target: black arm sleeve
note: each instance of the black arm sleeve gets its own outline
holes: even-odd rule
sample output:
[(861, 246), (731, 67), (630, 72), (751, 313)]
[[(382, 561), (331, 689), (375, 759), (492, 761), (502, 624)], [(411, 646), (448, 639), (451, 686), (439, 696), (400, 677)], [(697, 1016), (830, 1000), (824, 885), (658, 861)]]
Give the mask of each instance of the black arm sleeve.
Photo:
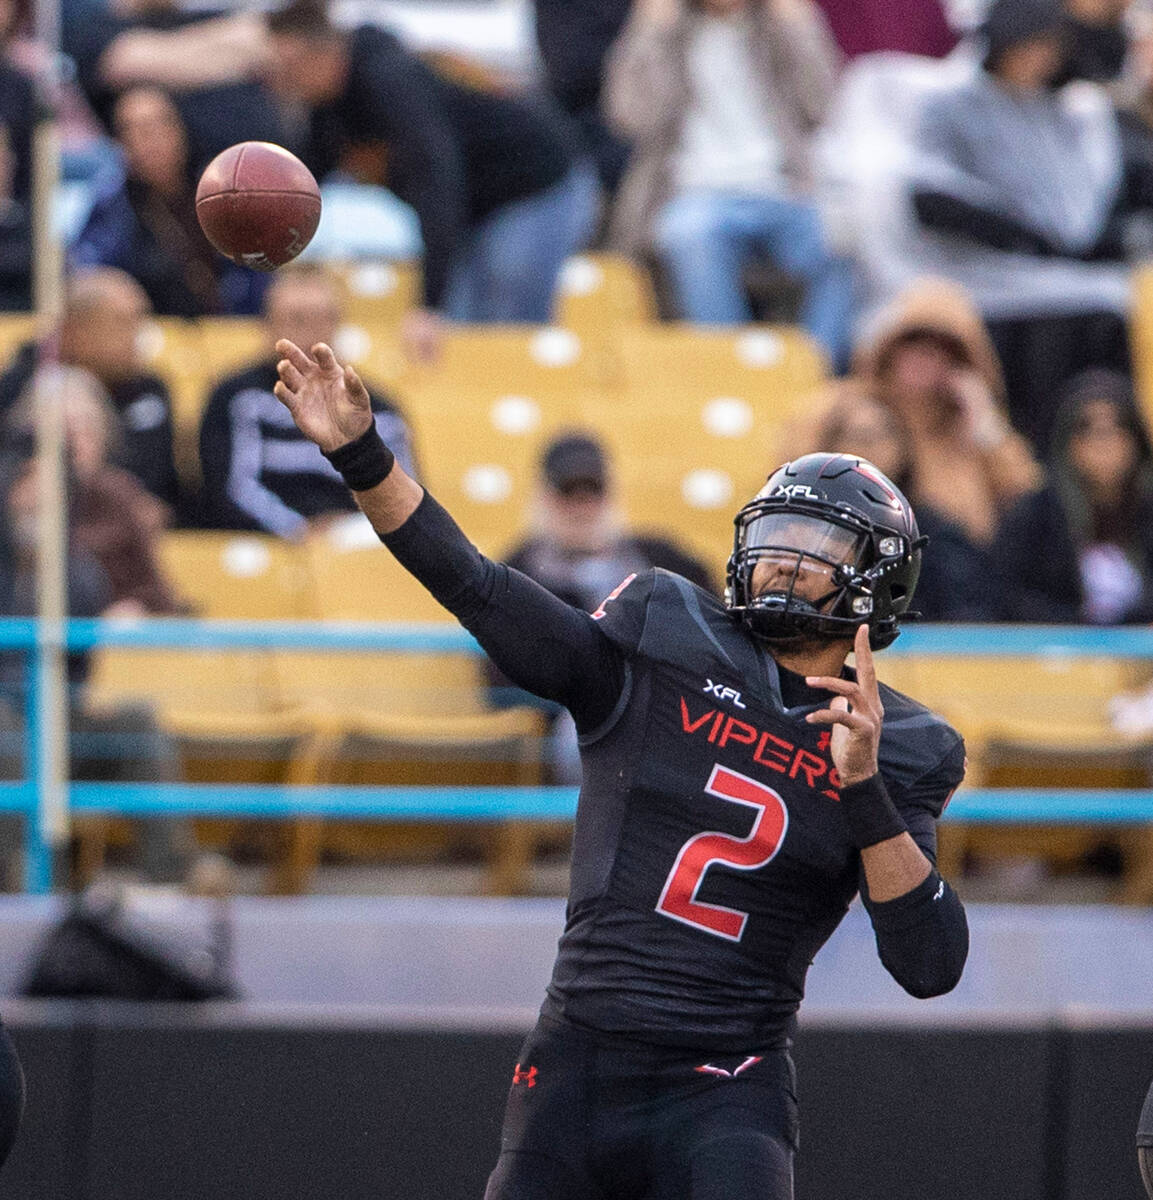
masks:
[[(936, 819), (947, 800), (952, 785), (927, 778), (923, 784), (915, 784), (901, 800), (898, 807), (910, 835), (933, 866), (927, 878), (910, 892), (891, 901), (875, 902), (869, 895), (863, 866), (860, 873), (860, 892), (874, 928), (879, 956), (886, 969), (909, 995), (922, 999), (944, 994), (958, 984), (968, 955), (969, 939), (967, 920), (959, 897), (936, 869)], [(951, 753), (963, 759), (962, 745)], [(917, 803), (921, 792), (925, 803)]]
[(962, 235), (991, 248), (1003, 251), (1029, 254), (1041, 257), (1052, 256), (1059, 252), (1044, 237), (1003, 213), (994, 212), (945, 193), (919, 188), (913, 192), (913, 206), (918, 218), (925, 227), (944, 232)]
[(567, 706), (581, 733), (594, 731), (609, 718), (625, 685), (626, 660), (589, 615), (569, 606), (523, 574), (485, 557), (472, 545), (449, 514), (426, 492), (416, 512), (397, 530), (381, 539), (401, 564), (427, 587), (431, 594), (470, 631), (498, 667), (512, 682), (537, 695)]
[[(862, 897), (873, 925), (880, 959), (893, 978), (910, 994), (921, 999), (942, 995), (953, 989), (960, 980), (969, 949), (968, 925), (963, 906), (955, 891), (939, 874), (934, 866), (927, 879), (912, 891), (891, 901), (875, 902), (869, 898), (862, 874)], [(929, 859), (935, 862), (935, 842), (934, 819), (926, 811), (923, 828), (906, 814), (910, 834)]]

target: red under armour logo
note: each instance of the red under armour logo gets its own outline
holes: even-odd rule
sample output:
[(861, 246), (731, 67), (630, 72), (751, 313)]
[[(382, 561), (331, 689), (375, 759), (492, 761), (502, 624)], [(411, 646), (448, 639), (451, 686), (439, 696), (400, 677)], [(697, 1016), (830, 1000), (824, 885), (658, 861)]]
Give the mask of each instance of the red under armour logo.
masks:
[(513, 1081), (513, 1086), (524, 1083), (527, 1087), (531, 1088), (536, 1086), (536, 1077), (538, 1073), (538, 1068), (534, 1066), (530, 1066), (526, 1069), (522, 1069), (521, 1064), (517, 1062), (514, 1072)]
[(732, 1071), (709, 1064), (704, 1064), (695, 1068), (696, 1073), (703, 1073), (728, 1078), (734, 1078), (744, 1071), (762, 1061), (762, 1056), (749, 1056)]

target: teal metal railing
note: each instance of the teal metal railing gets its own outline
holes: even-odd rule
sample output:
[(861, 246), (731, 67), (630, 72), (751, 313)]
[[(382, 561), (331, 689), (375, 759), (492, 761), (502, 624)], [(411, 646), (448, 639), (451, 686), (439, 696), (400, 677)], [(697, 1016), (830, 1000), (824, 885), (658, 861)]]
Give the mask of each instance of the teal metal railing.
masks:
[[(505, 788), (302, 786), (72, 782), (68, 789), (69, 810), (87, 814), (217, 816), (279, 819), (302, 816), (479, 821), (570, 818), (576, 810), (576, 790), (556, 787)], [(68, 650), (81, 651), (103, 646), (205, 650), (271, 649), (349, 652), (482, 652), (466, 630), (446, 625), (389, 625), (289, 622), (212, 622), (160, 619), (128, 624), (76, 619), (68, 623), (64, 639)], [(913, 654), (948, 657), (1045, 656), (1062, 657), (1109, 656), (1153, 660), (1153, 630), (1034, 626), (927, 626), (909, 629), (886, 655)], [(1153, 791), (1138, 790), (1028, 789), (963, 789), (948, 806), (947, 819), (986, 823), (1084, 823), (1123, 824), (1153, 821)], [(0, 785), (0, 812), (23, 815), (25, 830), (25, 877), (28, 891), (45, 892), (52, 887), (52, 855), (39, 820), (38, 742), (41, 735), (36, 704), (37, 623), (32, 619), (0, 618), (0, 649), (25, 655), (24, 777)]]

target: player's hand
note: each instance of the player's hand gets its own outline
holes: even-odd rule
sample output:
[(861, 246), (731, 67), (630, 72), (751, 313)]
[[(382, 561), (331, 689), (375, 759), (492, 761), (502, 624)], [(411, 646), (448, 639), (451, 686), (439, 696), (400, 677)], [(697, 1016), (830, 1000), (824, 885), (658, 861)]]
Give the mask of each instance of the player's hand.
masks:
[(807, 682), (810, 686), (835, 693), (835, 697), (828, 708), (809, 714), (806, 719), (811, 724), (832, 725), (831, 750), (833, 762), (843, 787), (870, 779), (878, 770), (878, 751), (884, 715), (869, 640), (869, 626), (863, 625), (857, 629), (854, 646), (857, 676), (856, 682), (837, 677), (808, 677)]
[(279, 380), (274, 388), (275, 395), (289, 410), (299, 430), (325, 452), (330, 452), (360, 437), (372, 423), (371, 402), (366, 388), (352, 367), (341, 365), (327, 344), (319, 343), (313, 347), (311, 356), (287, 339), (276, 342), (276, 350), (282, 357), (277, 366)]

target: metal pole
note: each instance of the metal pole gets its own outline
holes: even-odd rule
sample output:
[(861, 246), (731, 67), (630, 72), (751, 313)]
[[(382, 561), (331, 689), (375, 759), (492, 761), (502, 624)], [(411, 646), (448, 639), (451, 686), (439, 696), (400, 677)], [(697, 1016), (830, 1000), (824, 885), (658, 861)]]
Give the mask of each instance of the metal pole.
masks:
[(67, 802), (68, 706), (64, 633), (67, 614), (67, 499), (64, 464), (63, 399), (48, 367), (56, 361), (63, 290), (63, 253), (54, 226), (54, 209), (59, 180), (59, 142), (56, 119), (59, 53), (60, 0), (36, 0), (36, 34), (41, 56), (38, 96), (40, 109), (33, 149), (33, 234), (34, 292), (40, 348), (40, 367), (35, 378), (39, 496), (38, 599), (38, 803), (36, 815), (41, 840), (54, 850), (63, 849), (70, 831)]

